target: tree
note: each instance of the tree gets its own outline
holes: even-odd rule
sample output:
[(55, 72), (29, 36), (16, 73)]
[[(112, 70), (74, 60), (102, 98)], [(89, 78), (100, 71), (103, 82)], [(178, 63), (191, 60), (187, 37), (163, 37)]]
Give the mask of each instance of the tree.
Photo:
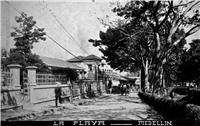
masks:
[(15, 44), (14, 44), (16, 47), (10, 50), (10, 53), (6, 60), (6, 64), (18, 64), (22, 65), (22, 69), (25, 70), (25, 67), (33, 65), (38, 67), (37, 71), (48, 71), (48, 68), (36, 54), (32, 54), (31, 51), (32, 48), (33, 50), (33, 45), (34, 43), (38, 43), (41, 40), (45, 41), (46, 38), (44, 36), (47, 34), (44, 32), (44, 28), (34, 28), (36, 23), (32, 16), (28, 16), (23, 12), (22, 11), (21, 16), (16, 16), (15, 19), (18, 24), (19, 22), (19, 27), (13, 27), (14, 31), (12, 32), (11, 33), (11, 37), (13, 37), (15, 42)]
[(6, 66), (10, 64), (18, 64), (22, 65), (22, 69), (20, 71), (20, 80), (21, 88), (24, 89), (23, 78), (24, 72), (26, 71), (26, 67), (34, 65), (34, 66), (38, 67), (37, 71), (40, 72), (49, 72), (49, 69), (37, 55), (31, 53), (31, 49), (33, 49), (33, 44), (38, 42), (41, 40), (45, 41), (43, 40), (47, 39), (43, 36), (47, 33), (44, 32), (44, 28), (34, 28), (36, 21), (32, 19), (34, 18), (31, 16), (26, 16), (28, 15), (22, 12), (20, 16), (16, 16), (15, 19), (18, 24), (19, 22), (19, 27), (13, 27), (14, 31), (12, 32), (11, 33), (11, 37), (13, 37), (15, 42), (15, 48), (11, 49), (10, 52), (3, 62), (2, 61), (3, 66)]
[[(185, 53), (186, 49), (185, 47), (184, 47), (187, 42), (185, 41), (187, 40), (185, 40), (181, 41), (178, 45), (177, 43), (177, 46), (173, 48), (171, 55), (166, 58), (166, 62), (163, 66), (164, 76), (167, 86), (173, 86), (175, 84), (179, 84), (180, 81), (177, 75), (178, 72), (180, 72), (178, 69), (179, 65), (182, 63), (181, 60), (182, 57), (181, 56)], [(178, 30), (180, 31), (178, 32), (177, 33), (173, 35), (173, 39), (176, 40), (181, 36), (185, 34), (185, 33), (182, 28), (182, 30)]]
[(14, 31), (12, 32), (11, 33), (11, 37), (15, 38), (14, 39), (16, 48), (12, 51), (17, 52), (15, 51), (20, 52), (23, 54), (31, 53), (31, 49), (33, 49), (33, 44), (39, 42), (41, 40), (45, 41), (47, 39), (43, 36), (47, 34), (44, 32), (44, 28), (34, 28), (36, 22), (37, 21), (33, 20), (33, 16), (29, 16), (28, 18), (27, 14), (26, 14), (22, 12), (20, 17), (16, 16), (15, 19), (18, 24), (19, 23), (20, 26), (18, 27), (13, 27)]
[(142, 90), (144, 90), (145, 76), (144, 67), (147, 67), (148, 63), (152, 59), (149, 59), (149, 58), (151, 54), (151, 33), (149, 32), (145, 32), (138, 33), (138, 35), (133, 38), (134, 37), (129, 37), (129, 34), (133, 34), (142, 29), (146, 29), (146, 31), (148, 31), (148, 28), (144, 25), (139, 22), (140, 21), (125, 23), (124, 25), (119, 19), (114, 27), (107, 28), (109, 29), (105, 33), (101, 31), (99, 35), (101, 40), (96, 40), (90, 39), (89, 42), (92, 42), (94, 46), (98, 46), (101, 48), (99, 49), (104, 55), (103, 59), (104, 58), (112, 68), (122, 71), (127, 71), (134, 72), (139, 70), (142, 68), (141, 72), (143, 77), (142, 78)]
[[(151, 71), (151, 75), (150, 84), (153, 85), (153, 92), (157, 89), (155, 88), (165, 87), (165, 83), (161, 83), (163, 79), (164, 71), (163, 65), (166, 64), (168, 58), (172, 55), (174, 48), (176, 48), (178, 44), (182, 42), (185, 38), (192, 34), (196, 32), (200, 29), (200, 17), (198, 8), (200, 1), (189, 1), (191, 2), (180, 1), (176, 6), (173, 1), (130, 1), (123, 6), (119, 4), (113, 10), (119, 16), (123, 17), (126, 23), (132, 22), (136, 22), (138, 21), (145, 26), (151, 30), (147, 30), (141, 29), (137, 32), (130, 32), (134, 34), (127, 34), (130, 38), (134, 38), (136, 36), (141, 32), (145, 33), (148, 32), (152, 32), (153, 36), (153, 41), (151, 41), (153, 46), (152, 50), (150, 66)], [(175, 39), (172, 38), (177, 32), (183, 28), (183, 27), (187, 27), (187, 29), (184, 29), (184, 34)], [(126, 32), (125, 28), (119, 31), (127, 33)], [(149, 70), (144, 70), (147, 71)]]
[(192, 40), (192, 42), (190, 44), (190, 49), (184, 52), (181, 57), (181, 61), (182, 61), (180, 65), (179, 64), (178, 68), (180, 72), (176, 75), (178, 76), (180, 81), (184, 83), (185, 82), (193, 83), (197, 85), (198, 86), (199, 86), (200, 78), (200, 39), (194, 39), (196, 40)]

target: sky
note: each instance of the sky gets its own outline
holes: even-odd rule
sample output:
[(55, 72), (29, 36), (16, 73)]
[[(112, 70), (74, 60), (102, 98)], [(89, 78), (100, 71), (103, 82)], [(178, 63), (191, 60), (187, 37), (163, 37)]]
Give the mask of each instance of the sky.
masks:
[[(37, 22), (36, 26), (40, 28), (45, 28), (46, 34), (52, 38), (61, 45), (67, 50), (73, 54), (72, 55), (63, 49), (56, 44), (52, 40), (48, 38), (44, 41), (40, 41), (39, 43), (35, 43), (32, 52), (38, 54), (38, 55), (66, 60), (74, 57), (73, 55), (78, 56), (80, 55), (85, 56), (92, 54), (94, 54), (98, 56), (102, 56), (102, 53), (95, 47), (87, 41), (91, 38), (94, 39), (99, 39), (99, 30), (105, 31), (106, 29), (99, 21), (97, 18), (105, 18), (108, 14), (111, 20), (117, 17), (111, 10), (112, 9), (109, 2), (95, 2), (91, 1), (85, 2), (71, 2), (53, 1), (32, 1), (31, 2), (25, 1), (18, 2), (12, 1), (8, 1), (16, 10), (11, 7), (10, 7), (8, 16), (9, 14), (10, 30), (12, 31), (11, 27), (20, 25), (15, 22), (15, 16), (19, 16), (19, 13), (17, 11), (26, 13), (29, 16), (33, 16), (33, 19)], [(9, 47), (14, 47), (14, 42), (11, 37)]]
[[(94, 39), (99, 39), (99, 30), (105, 31), (106, 29), (99, 21), (97, 18), (106, 18), (106, 15), (108, 15), (110, 20), (113, 20), (117, 18), (116, 14), (111, 11), (112, 7), (108, 1), (109, 0), (74, 0), (71, 3), (70, 0), (49, 0), (51, 1), (43, 0), (35, 0), (33, 1), (20, 1), (16, 2), (14, 1), (9, 1), (10, 4), (20, 12), (25, 12), (29, 16), (33, 16), (33, 18), (37, 23), (37, 27), (41, 28), (45, 28), (46, 34), (53, 38), (57, 42), (61, 45), (67, 50), (73, 54), (72, 55), (66, 51), (60, 47), (47, 37), (46, 41), (40, 41), (39, 43), (35, 43), (32, 52), (37, 54), (37, 55), (55, 58), (66, 60), (74, 57), (73, 55), (78, 56), (83, 55), (81, 56), (86, 56), (92, 54), (94, 54), (98, 56), (102, 56), (102, 53), (95, 47), (87, 41), (91, 38)], [(8, 30), (12, 31), (11, 27), (20, 25), (15, 22), (15, 16), (19, 16), (19, 14), (16, 10), (9, 6), (9, 12), (6, 13), (9, 15), (9, 25), (10, 29)], [(198, 32), (193, 35), (187, 38), (188, 42), (191, 42), (191, 40), (196, 38), (200, 38), (200, 32)], [(9, 47), (14, 47), (14, 42), (11, 37)], [(123, 2), (128, 0), (120, 0)], [(5, 26), (3, 23), (3, 27)], [(73, 38), (69, 37), (72, 36)]]

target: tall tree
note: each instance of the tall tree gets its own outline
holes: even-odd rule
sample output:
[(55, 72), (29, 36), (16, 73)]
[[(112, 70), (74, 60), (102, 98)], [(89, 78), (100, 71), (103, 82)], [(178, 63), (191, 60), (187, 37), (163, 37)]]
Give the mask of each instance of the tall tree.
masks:
[[(148, 33), (149, 37), (146, 42), (145, 46), (148, 48), (144, 48), (143, 52), (146, 51), (150, 54), (150, 60), (145, 60), (151, 62), (147, 63), (151, 70), (151, 74), (150, 84), (153, 85), (153, 93), (156, 88), (165, 87), (164, 83), (161, 83), (163, 79), (164, 71), (165, 69), (163, 68), (170, 56), (173, 55), (173, 50), (176, 49), (179, 44), (183, 42), (185, 38), (192, 34), (196, 32), (200, 29), (200, 17), (198, 8), (200, 3), (200, 1), (189, 1), (191, 2), (184, 1), (180, 1), (177, 5), (172, 1), (130, 1), (124, 5), (119, 4), (112, 10), (117, 13), (117, 15), (122, 17), (125, 19), (119, 23), (118, 22), (117, 28), (123, 36), (121, 34), (120, 39), (123, 40), (129, 37), (129, 40), (133, 40), (139, 36), (146, 37), (145, 33)], [(117, 52), (111, 51), (110, 50), (109, 55), (113, 55), (113, 57), (107, 57), (107, 61), (116, 61), (114, 62), (121, 61), (127, 61), (127, 64), (131, 62), (132, 64), (139, 63), (145, 63), (142, 59), (145, 57), (141, 57), (142, 53), (135, 53), (140, 58), (133, 57), (135, 58), (126, 58), (129, 57), (125, 55), (127, 51), (126, 50), (122, 56), (122, 52), (117, 58), (117, 54), (123, 51), (119, 50), (116, 50), (116, 48), (112, 48)], [(129, 24), (137, 23), (136, 22), (140, 22), (145, 28), (136, 29), (138, 28), (129, 26)], [(181, 28), (186, 27), (188, 28), (183, 30), (186, 31), (182, 33), (182, 35), (174, 38), (173, 36), (181, 30)], [(122, 24), (126, 24), (132, 30), (128, 30), (120, 26), (125, 26)], [(117, 68), (117, 66), (121, 66), (123, 69), (124, 64), (121, 65), (115, 64), (114, 68)], [(149, 71), (144, 69), (144, 65), (141, 65), (141, 71)], [(110, 46), (108, 46), (102, 50), (100, 47), (103, 53), (106, 49)], [(113, 38), (113, 42), (109, 42), (111, 46), (115, 40)], [(100, 41), (93, 41), (89, 41), (95, 43)], [(141, 42), (139, 45), (135, 44), (136, 45), (142, 47)], [(140, 62), (133, 61), (133, 59)], [(112, 22), (111, 24), (108, 26), (112, 26)], [(100, 37), (102, 40), (104, 38)], [(115, 36), (119, 37), (118, 35)], [(142, 48), (139, 49), (142, 50)]]
[(33, 16), (27, 16), (23, 11), (20, 16), (16, 16), (15, 19), (18, 24), (19, 22), (19, 27), (13, 27), (14, 32), (11, 32), (11, 37), (13, 37), (15, 42), (15, 48), (11, 49), (9, 55), (6, 59), (4, 63), (4, 64), (8, 65), (9, 64), (18, 64), (22, 65), (22, 68), (24, 71), (26, 66), (34, 65), (38, 67), (37, 71), (48, 71), (48, 68), (36, 54), (32, 54), (31, 51), (32, 48), (33, 50), (33, 45), (34, 43), (38, 43), (41, 40), (45, 41), (43, 40), (47, 39), (44, 37), (46, 33), (44, 32), (44, 28), (34, 28), (37, 21), (33, 20)]
[[(177, 45), (187, 37), (192, 34), (196, 32), (200, 29), (200, 18), (199, 9), (200, 1), (196, 1), (192, 0), (194, 1), (181, 1), (180, 0), (178, 4), (176, 4), (172, 1), (132, 1), (128, 2), (125, 6), (123, 6), (119, 4), (118, 5), (114, 10), (118, 15), (130, 20), (139, 20), (145, 24), (149, 25), (148, 26), (151, 30), (154, 36), (154, 41), (155, 49), (153, 53), (153, 60), (151, 65), (152, 73), (152, 82), (149, 82), (155, 87), (164, 86), (160, 83), (161, 81), (163, 76), (159, 76), (164, 74), (163, 73), (163, 65), (166, 63), (167, 59), (172, 53), (173, 48), (176, 48)], [(187, 29), (184, 29), (186, 33), (175, 40), (174, 41), (172, 36), (180, 29), (187, 26)]]
[[(133, 21), (126, 23), (125, 24), (123, 20), (119, 20), (115, 22), (114, 26), (110, 26), (106, 32), (102, 32), (101, 30), (99, 35), (101, 40), (96, 40), (90, 39), (89, 42), (92, 42), (94, 46), (99, 46), (101, 51), (104, 55), (103, 59), (104, 58), (112, 68), (123, 71), (128, 71), (133, 72), (137, 71), (141, 69), (142, 81), (141, 79), (142, 85), (142, 90), (144, 90), (145, 86), (144, 84), (147, 79), (144, 78), (148, 78), (148, 74), (145, 74), (145, 67), (148, 67), (148, 62), (152, 61), (151, 60), (152, 48), (153, 47), (152, 42), (152, 34), (148, 28), (143, 24), (139, 21)], [(133, 37), (132, 37), (128, 35), (134, 34), (138, 34)], [(144, 31), (144, 30), (147, 32), (137, 32), (141, 30)]]

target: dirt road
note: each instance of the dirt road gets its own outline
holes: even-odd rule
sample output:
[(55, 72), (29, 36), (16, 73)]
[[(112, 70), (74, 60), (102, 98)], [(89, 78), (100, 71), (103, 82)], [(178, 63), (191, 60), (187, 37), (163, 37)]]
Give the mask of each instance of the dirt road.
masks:
[(59, 120), (161, 120), (164, 118), (160, 115), (154, 110), (147, 105), (143, 103), (142, 102), (138, 97), (136, 92), (132, 93), (127, 96), (122, 96), (119, 94), (107, 94), (87, 100), (82, 100), (82, 103), (79, 104), (68, 108), (62, 111), (57, 111), (52, 114), (44, 115), (30, 120), (34, 121), (38, 121)]

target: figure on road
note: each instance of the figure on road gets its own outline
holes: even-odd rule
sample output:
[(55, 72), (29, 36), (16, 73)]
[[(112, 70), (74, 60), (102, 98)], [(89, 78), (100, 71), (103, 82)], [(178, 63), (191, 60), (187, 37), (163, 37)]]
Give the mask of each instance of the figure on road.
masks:
[(108, 87), (108, 93), (112, 93), (112, 82), (113, 81), (109, 80)]
[(125, 94), (126, 96), (129, 92), (129, 88), (128, 84), (122, 84), (121, 87), (121, 95)]
[(57, 87), (55, 87), (55, 104), (57, 108), (58, 104), (58, 100), (61, 105), (61, 102), (62, 98), (61, 100), (62, 92), (61, 83), (60, 82), (56, 82)]

